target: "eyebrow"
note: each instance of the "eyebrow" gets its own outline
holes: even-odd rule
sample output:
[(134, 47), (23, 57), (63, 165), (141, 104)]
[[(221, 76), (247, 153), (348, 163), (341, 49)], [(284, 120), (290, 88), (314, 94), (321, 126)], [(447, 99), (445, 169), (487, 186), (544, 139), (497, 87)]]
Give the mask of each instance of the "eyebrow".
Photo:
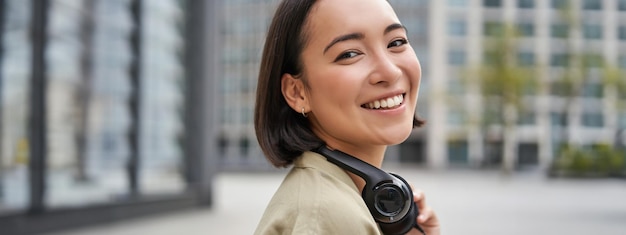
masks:
[[(340, 42), (351, 40), (360, 40), (366, 37), (365, 36), (365, 35), (361, 33), (352, 33), (348, 34), (339, 36), (334, 39), (325, 47), (324, 52), (325, 53), (334, 45)], [(407, 31), (406, 27), (398, 23), (394, 23), (386, 27), (383, 34), (386, 34), (392, 31), (399, 29), (403, 29)]]
[(407, 28), (403, 25), (398, 23), (395, 23), (390, 25), (384, 30), (384, 34), (386, 34), (392, 31), (399, 29), (403, 29), (408, 32)]

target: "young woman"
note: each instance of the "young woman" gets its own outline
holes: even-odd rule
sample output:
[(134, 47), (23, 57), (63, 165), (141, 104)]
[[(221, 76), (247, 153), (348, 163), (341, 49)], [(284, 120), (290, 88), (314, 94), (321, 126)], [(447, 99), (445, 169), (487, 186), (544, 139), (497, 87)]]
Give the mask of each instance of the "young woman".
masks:
[[(268, 160), (276, 167), (293, 166), (268, 206), (254, 234), (382, 234), (361, 196), (365, 182), (362, 178), (331, 163), (324, 156), (310, 151), (320, 146), (342, 151), (376, 167), (381, 167), (387, 145), (396, 145), (407, 139), (413, 127), (423, 124), (415, 116), (421, 73), (420, 64), (408, 40), (406, 30), (401, 24), (390, 4), (385, 0), (283, 0), (277, 9), (266, 39), (259, 75), (255, 113), (255, 127), (258, 140)], [(416, 192), (413, 199), (421, 212), (416, 221), (428, 235), (439, 235), (439, 222), (433, 211), (426, 205), (422, 192)], [(414, 229), (410, 233), (421, 234)]]

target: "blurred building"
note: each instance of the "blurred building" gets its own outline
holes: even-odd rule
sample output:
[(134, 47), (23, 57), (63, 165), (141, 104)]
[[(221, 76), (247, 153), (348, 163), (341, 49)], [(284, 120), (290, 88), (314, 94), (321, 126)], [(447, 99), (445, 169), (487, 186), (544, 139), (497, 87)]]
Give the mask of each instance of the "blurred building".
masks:
[(241, 0), (239, 1), (221, 1), (220, 27), (219, 32), (221, 44), (219, 53), (219, 71), (221, 79), (219, 81), (219, 100), (223, 104), (219, 106), (219, 124), (218, 150), (220, 154), (220, 165), (227, 169), (269, 169), (270, 165), (266, 161), (256, 139), (253, 123), (253, 116), (257, 77), (266, 33), (279, 0)]
[(210, 163), (212, 147), (204, 142), (213, 131), (212, 104), (208, 94), (213, 94), (214, 66), (202, 64), (215, 62), (210, 55), (212, 40), (214, 8), (211, 2), (167, 0), (152, 1), (132, 0), (1, 0), (0, 5), (0, 229), (2, 234), (28, 234), (119, 219), (179, 208), (211, 204), (211, 176), (216, 166)]
[[(253, 126), (254, 103), (258, 70), (266, 32), (279, 0), (196, 1), (183, 0), (0, 0), (0, 234), (30, 234), (212, 203), (211, 178), (219, 170), (271, 170), (257, 143)], [(626, 64), (626, 0), (389, 0), (408, 31), (410, 41), (422, 65), (422, 84), (416, 113), (428, 122), (426, 126), (415, 130), (405, 143), (389, 148), (386, 162), (423, 164), (433, 168), (496, 166), (502, 161), (503, 142), (497, 127), (484, 129), (475, 124), (483, 112), (480, 94), (462, 81), (468, 70), (485, 64), (489, 58), (484, 48), (489, 28), (508, 22), (515, 24), (522, 34), (518, 60), (524, 66), (545, 67), (539, 78), (551, 87), (525, 99), (528, 109), (521, 113), (516, 136), (517, 166), (548, 167), (563, 141), (585, 146), (603, 143), (615, 143), (626, 124), (626, 114), (615, 105), (614, 89), (601, 83), (599, 66), (590, 65), (587, 82), (572, 111), (564, 110), (563, 86), (557, 79), (566, 67), (569, 49), (563, 46), (568, 39), (576, 42), (575, 50), (589, 54), (625, 70)], [(570, 3), (574, 17), (582, 23), (579, 31), (570, 34), (559, 10)]]
[[(484, 43), (489, 36), (488, 28), (509, 22), (517, 26), (522, 34), (518, 59), (522, 66), (546, 67), (540, 78), (551, 87), (549, 91), (534, 95), (525, 100), (527, 109), (520, 116), (517, 134), (516, 163), (518, 167), (548, 167), (563, 141), (587, 147), (602, 143), (613, 144), (619, 131), (626, 126), (624, 115), (612, 103), (609, 89), (600, 80), (601, 68), (591, 66), (588, 80), (580, 97), (576, 97), (574, 111), (564, 111), (563, 85), (556, 79), (563, 72), (569, 51), (564, 46), (566, 40), (578, 41), (578, 47), (574, 49), (600, 58), (608, 63), (625, 68), (626, 50), (622, 44), (626, 37), (626, 0), (552, 0), (548, 1), (530, 0), (455, 0), (437, 1), (415, 0), (390, 0), (403, 24), (408, 28), (409, 36), (424, 69), (417, 114), (428, 121), (427, 126), (416, 130), (406, 143), (390, 148), (386, 160), (392, 162), (411, 162), (425, 164), (437, 168), (456, 166), (478, 167), (499, 165), (503, 154), (503, 142), (496, 125), (494, 130), (480, 128), (476, 123), (481, 117), (481, 95), (464, 84), (463, 79), (468, 71), (486, 63)], [(265, 33), (278, 0), (254, 1), (238, 1), (224, 1), (220, 34), (225, 44), (221, 60), (220, 93), (223, 104), (220, 114), (219, 148), (223, 165), (227, 169), (269, 168), (255, 140), (252, 121), (256, 76)], [(561, 10), (571, 4), (574, 16), (583, 24), (579, 33), (568, 34)], [(570, 136), (568, 141), (562, 138), (564, 131)]]
[[(549, 1), (529, 0), (449, 0), (444, 1), (431, 1), (430, 10), (430, 71), (425, 78), (431, 80), (428, 87), (428, 102), (427, 153), (429, 165), (436, 167), (455, 165), (480, 166), (497, 164), (501, 161), (503, 145), (501, 137), (491, 137), (491, 130), (481, 130), (471, 124), (481, 113), (480, 94), (463, 85), (462, 79), (467, 70), (484, 64), (488, 57), (485, 53), (485, 38), (489, 37), (488, 28), (507, 22), (516, 25), (521, 34), (518, 56), (518, 63), (522, 66), (535, 66), (543, 69), (539, 79), (550, 87), (524, 100), (527, 109), (520, 115), (516, 137), (517, 143), (517, 167), (530, 166), (548, 167), (562, 143), (569, 143), (587, 147), (597, 144), (614, 144), (620, 129), (626, 128), (624, 112), (617, 109), (615, 96), (610, 95), (615, 89), (602, 83), (602, 63), (589, 63), (584, 76), (588, 76), (580, 95), (574, 98), (573, 110), (563, 110), (567, 100), (563, 95), (566, 88), (559, 79), (568, 64), (568, 56), (574, 53), (589, 55), (610, 65), (618, 66), (623, 70), (626, 59), (625, 35), (626, 23), (626, 0), (553, 0)], [(567, 7), (571, 7), (569, 13), (574, 22), (580, 22), (579, 27), (570, 27), (562, 15)], [(574, 41), (574, 47), (566, 48), (568, 40)], [(568, 137), (562, 138), (564, 131)]]

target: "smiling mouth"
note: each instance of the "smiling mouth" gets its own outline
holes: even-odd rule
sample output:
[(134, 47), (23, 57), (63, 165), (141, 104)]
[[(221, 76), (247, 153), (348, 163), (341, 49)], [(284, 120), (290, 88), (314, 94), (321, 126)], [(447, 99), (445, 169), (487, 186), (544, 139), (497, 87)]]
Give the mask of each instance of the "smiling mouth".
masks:
[(399, 106), (403, 103), (405, 94), (401, 94), (395, 96), (382, 99), (378, 100), (365, 104), (364, 103), (361, 107), (368, 109), (373, 109), (377, 110), (382, 109), (391, 109), (395, 108)]

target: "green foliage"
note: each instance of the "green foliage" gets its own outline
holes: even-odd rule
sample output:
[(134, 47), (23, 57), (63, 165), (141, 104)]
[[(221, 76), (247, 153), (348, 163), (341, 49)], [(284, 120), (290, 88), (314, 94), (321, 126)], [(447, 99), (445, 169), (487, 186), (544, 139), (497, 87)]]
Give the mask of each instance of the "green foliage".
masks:
[[(563, 64), (559, 65), (564, 68), (563, 72), (556, 82), (559, 86), (558, 95), (566, 99), (565, 111), (571, 109), (573, 99), (581, 95), (584, 85), (589, 81), (591, 68), (602, 67), (605, 63), (604, 58), (600, 55), (596, 53), (590, 53), (578, 50), (576, 45), (570, 40), (573, 36), (570, 32), (582, 30), (581, 25), (581, 18), (575, 13), (573, 4), (569, 1), (564, 1), (559, 4), (559, 17), (564, 24), (564, 27), (568, 29), (567, 35), (564, 35), (564, 45), (566, 49), (563, 60)], [(585, 47), (584, 40), (582, 47)]]
[(478, 70), (471, 82), (479, 86), (485, 102), (483, 120), (484, 124), (493, 123), (501, 124), (504, 118), (498, 116), (504, 114), (504, 107), (509, 106), (515, 107), (518, 111), (523, 109), (522, 100), (524, 95), (532, 94), (537, 88), (539, 83), (538, 76), (536, 76), (534, 66), (521, 66), (518, 60), (519, 49), (518, 42), (519, 31), (514, 25), (508, 24), (494, 24), (487, 30), (490, 37), (485, 39), (484, 46), (485, 50), (484, 55), (484, 63)]
[(604, 64), (602, 73), (603, 83), (607, 86), (616, 88), (617, 95), (618, 101), (618, 109), (620, 106), (622, 110), (625, 109), (623, 106), (626, 100), (626, 74), (619, 67), (612, 65)]
[(597, 165), (596, 163), (596, 168), (601, 171), (605, 170), (611, 173), (617, 173), (624, 170), (626, 165), (625, 166), (626, 158), (626, 152), (613, 149), (608, 145), (601, 145), (596, 148), (595, 153), (597, 154), (596, 158)]
[(583, 173), (591, 170), (591, 161), (589, 157), (580, 149), (574, 148), (568, 145), (562, 147), (562, 148), (560, 153), (555, 161), (555, 168), (558, 170), (568, 170), (576, 173), (577, 174)]
[(588, 149), (577, 148), (567, 145), (562, 147), (560, 152), (555, 160), (552, 171), (563, 172), (567, 173), (568, 175), (581, 176), (586, 176), (590, 175), (597, 176), (601, 176), (624, 175), (626, 168), (626, 152), (612, 148), (611, 146), (604, 144), (600, 144)]

